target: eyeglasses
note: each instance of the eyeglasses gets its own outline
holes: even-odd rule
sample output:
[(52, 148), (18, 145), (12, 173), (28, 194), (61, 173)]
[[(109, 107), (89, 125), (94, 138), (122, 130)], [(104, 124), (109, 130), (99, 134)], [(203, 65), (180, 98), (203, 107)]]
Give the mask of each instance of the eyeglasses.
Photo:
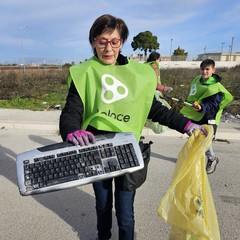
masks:
[(122, 43), (122, 39), (116, 38), (114, 38), (110, 40), (108, 40), (104, 38), (94, 38), (96, 45), (99, 49), (101, 49), (105, 48), (108, 44), (109, 42), (112, 48), (116, 48), (120, 47), (121, 43)]

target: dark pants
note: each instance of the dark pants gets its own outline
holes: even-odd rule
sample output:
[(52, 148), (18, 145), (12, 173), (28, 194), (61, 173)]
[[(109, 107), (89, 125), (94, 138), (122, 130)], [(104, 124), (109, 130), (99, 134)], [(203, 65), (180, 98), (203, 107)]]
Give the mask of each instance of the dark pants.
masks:
[[(111, 239), (112, 218), (113, 196), (113, 189), (112, 185), (113, 179), (107, 179), (109, 180), (100, 181), (93, 183), (93, 188), (95, 193), (96, 201), (97, 223), (98, 237), (101, 239)], [(115, 178), (115, 206), (116, 214), (119, 230), (119, 240), (134, 240), (134, 223), (135, 225), (134, 216), (134, 209), (133, 205), (134, 203), (135, 191), (122, 191), (118, 185), (118, 178)]]

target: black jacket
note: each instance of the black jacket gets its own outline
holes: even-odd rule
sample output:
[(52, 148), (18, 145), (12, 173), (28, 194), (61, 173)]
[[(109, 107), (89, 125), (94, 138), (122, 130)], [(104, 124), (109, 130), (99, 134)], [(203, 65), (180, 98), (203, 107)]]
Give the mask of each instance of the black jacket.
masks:
[[(72, 82), (70, 87), (65, 106), (62, 111), (60, 118), (60, 135), (65, 142), (67, 134), (77, 130), (81, 129), (82, 118), (84, 110), (84, 107), (81, 99), (79, 95), (73, 82)], [(147, 119), (152, 119), (153, 122), (158, 122), (163, 125), (165, 125), (182, 133), (184, 133), (184, 128), (189, 120), (176, 112), (162, 105), (161, 102), (157, 101), (153, 95), (153, 102)], [(118, 63), (122, 65), (127, 63), (127, 58), (119, 54)], [(87, 130), (92, 132), (95, 136), (96, 135), (104, 132), (100, 131), (90, 126), (89, 126)]]

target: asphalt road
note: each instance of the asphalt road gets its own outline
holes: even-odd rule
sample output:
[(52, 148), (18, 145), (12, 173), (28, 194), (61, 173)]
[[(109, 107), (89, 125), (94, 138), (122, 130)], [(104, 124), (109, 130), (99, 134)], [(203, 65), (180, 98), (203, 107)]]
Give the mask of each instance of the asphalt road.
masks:
[[(27, 129), (26, 125), (14, 125), (0, 124), (0, 222), (0, 240), (73, 240), (77, 239), (84, 240), (95, 240), (96, 234), (95, 202), (91, 184), (79, 187), (46, 194), (24, 197), (19, 195), (16, 179), (15, 159), (17, 154), (26, 150), (61, 141), (57, 131), (57, 127), (40, 127), (40, 121), (35, 128)], [(154, 135), (145, 130), (146, 140), (153, 140), (151, 159), (149, 166), (147, 182), (137, 191), (135, 203), (136, 240), (168, 240), (170, 228), (157, 214), (159, 203), (170, 185), (177, 156), (187, 139), (185, 135), (177, 134), (170, 129), (168, 132), (160, 135)], [(216, 172), (208, 176), (218, 218), (221, 240), (240, 240), (240, 173), (240, 123), (220, 123), (218, 140), (213, 143), (214, 149), (219, 157), (220, 161)], [(117, 224), (114, 216), (113, 229), (113, 239), (117, 240)], [(4, 121), (9, 123), (9, 119), (4, 115)], [(57, 118), (50, 122), (56, 121)]]

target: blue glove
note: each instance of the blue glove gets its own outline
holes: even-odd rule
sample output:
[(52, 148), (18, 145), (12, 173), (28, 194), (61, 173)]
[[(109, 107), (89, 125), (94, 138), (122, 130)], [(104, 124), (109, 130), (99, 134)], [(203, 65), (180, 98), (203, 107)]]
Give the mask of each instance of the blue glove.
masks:
[(67, 136), (66, 141), (72, 142), (74, 145), (78, 145), (82, 146), (89, 145), (91, 143), (95, 143), (96, 141), (95, 137), (91, 132), (83, 130), (77, 130), (72, 133), (69, 133)]
[(206, 137), (208, 135), (208, 131), (203, 127), (200, 125), (194, 123), (193, 124), (190, 120), (186, 125), (184, 129), (184, 130), (186, 133), (187, 134), (190, 136), (191, 136), (193, 132), (197, 129), (200, 129)]

